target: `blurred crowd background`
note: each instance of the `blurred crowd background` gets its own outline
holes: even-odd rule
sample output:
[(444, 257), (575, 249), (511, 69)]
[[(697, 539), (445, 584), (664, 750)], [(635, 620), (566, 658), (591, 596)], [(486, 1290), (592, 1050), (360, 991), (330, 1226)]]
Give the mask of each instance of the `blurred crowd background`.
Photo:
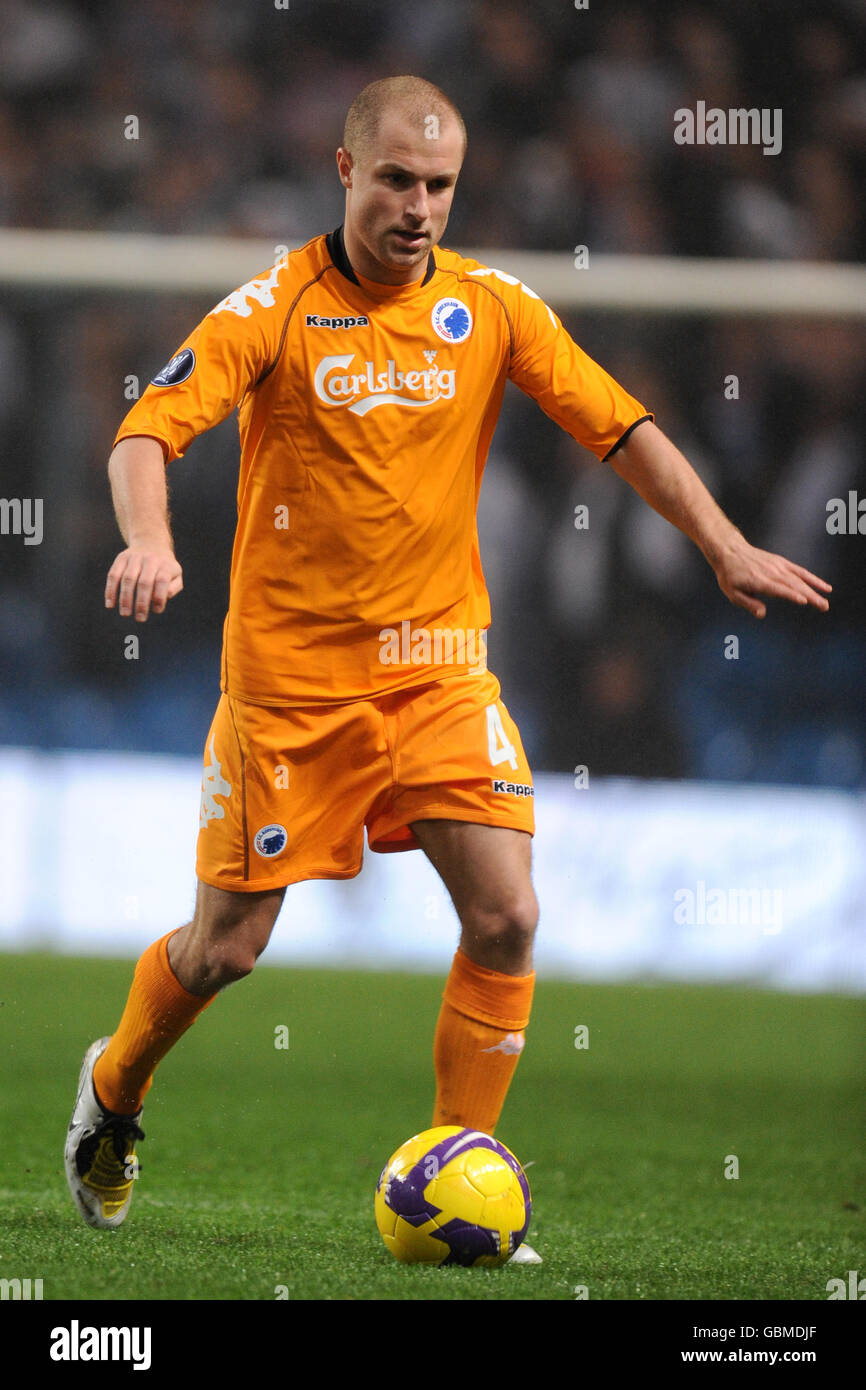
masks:
[[(445, 0), (423, 5), (292, 0), (289, 7), (224, 0), (138, 0), (138, 4), (0, 1), (0, 224), (12, 227), (212, 234), (297, 243), (341, 223), (344, 203), (333, 160), (350, 100), (370, 80), (407, 71), (439, 83), (465, 115), (470, 143), (444, 243), (455, 248), (588, 249), (591, 256), (609, 252), (861, 261), (866, 250), (866, 17), (862, 0), (833, 0), (820, 6), (783, 0), (652, 6), (596, 0), (584, 11), (565, 0)], [(866, 494), (865, 321), (563, 312), (571, 334), (655, 414), (750, 541), (800, 562), (835, 585), (830, 614), (773, 603), (764, 623), (727, 604), (699, 551), (510, 386), (484, 484), (479, 532), (494, 605), (489, 657), (536, 769), (657, 777), (701, 777), (859, 787), (866, 781), (864, 536), (827, 534), (828, 499)], [(143, 629), (102, 609), (105, 572), (121, 546), (104, 473), (131, 373), (146, 383), (219, 297), (4, 289), (0, 309), (0, 443), (3, 496), (44, 498), (44, 542), (0, 537), (0, 742), (33, 746), (137, 749), (199, 755), (218, 695), (219, 651), (235, 513), (237, 433), (233, 419), (201, 438), (169, 472), (176, 546), (185, 574), (185, 592)], [(776, 157), (751, 146), (677, 146), (673, 111), (701, 100), (709, 106), (782, 108), (784, 145)], [(124, 635), (138, 631), (139, 660), (124, 659)], [(589, 506), (589, 529), (575, 530), (574, 508)], [(124, 118), (138, 116), (139, 139), (124, 139)], [(725, 659), (727, 637), (739, 637), (739, 659)], [(726, 399), (725, 379), (738, 377), (739, 398)]]

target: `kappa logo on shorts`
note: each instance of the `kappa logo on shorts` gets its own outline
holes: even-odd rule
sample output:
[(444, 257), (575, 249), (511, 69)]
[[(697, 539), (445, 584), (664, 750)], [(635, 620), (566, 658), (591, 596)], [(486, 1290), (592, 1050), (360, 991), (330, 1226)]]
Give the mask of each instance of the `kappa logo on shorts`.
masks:
[(528, 784), (516, 784), (500, 779), (492, 779), (492, 790), (496, 793), (514, 795), (520, 797), (534, 797), (534, 789), (532, 785)]
[(200, 828), (206, 828), (212, 819), (222, 819), (225, 815), (225, 808), (216, 802), (215, 797), (219, 796), (227, 798), (231, 796), (232, 786), (222, 775), (222, 766), (216, 755), (212, 735), (208, 748), (211, 761), (204, 766), (201, 791), (200, 814)]
[(256, 834), (254, 840), (254, 846), (256, 853), (263, 857), (269, 858), (278, 856), (286, 847), (288, 840), (288, 834), (286, 828), (280, 824), (273, 823), (261, 828)]

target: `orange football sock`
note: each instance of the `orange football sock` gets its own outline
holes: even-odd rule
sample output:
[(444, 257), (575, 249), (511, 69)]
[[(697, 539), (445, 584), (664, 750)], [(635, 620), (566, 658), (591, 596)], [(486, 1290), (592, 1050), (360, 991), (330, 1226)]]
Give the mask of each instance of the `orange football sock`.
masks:
[(524, 976), (511, 976), (479, 966), (458, 947), (447, 982), (434, 1040), (434, 1058), (437, 1086), (433, 1125), (458, 1125), (492, 1133), (500, 1115), (524, 1042), (523, 1032), (529, 1021), (535, 978), (534, 972)]
[(125, 1114), (136, 1114), (152, 1082), (153, 1073), (157, 1065), (215, 996), (192, 995), (181, 985), (170, 966), (166, 944), (174, 932), (170, 932), (152, 944), (138, 960), (125, 1009), (117, 1029), (94, 1068), (94, 1083), (99, 1101), (110, 1111)]

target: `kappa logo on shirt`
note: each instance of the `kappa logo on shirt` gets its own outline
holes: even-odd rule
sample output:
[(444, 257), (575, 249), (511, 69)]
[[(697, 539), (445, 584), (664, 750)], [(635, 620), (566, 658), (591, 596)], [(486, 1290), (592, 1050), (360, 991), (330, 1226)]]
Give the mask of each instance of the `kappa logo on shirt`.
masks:
[(404, 371), (398, 368), (395, 360), (389, 358), (385, 369), (377, 371), (372, 361), (364, 361), (364, 371), (351, 373), (347, 370), (355, 360), (355, 354), (326, 356), (317, 365), (314, 375), (314, 389), (319, 399), (328, 406), (346, 406), (351, 413), (363, 416), (378, 405), (394, 404), (412, 407), (427, 407), (439, 400), (451, 400), (455, 394), (455, 370), (438, 368), (433, 363), (424, 369)]
[(305, 327), (323, 327), (331, 329), (362, 327), (369, 327), (369, 318), (364, 316), (330, 317), (309, 313), (305, 317)]

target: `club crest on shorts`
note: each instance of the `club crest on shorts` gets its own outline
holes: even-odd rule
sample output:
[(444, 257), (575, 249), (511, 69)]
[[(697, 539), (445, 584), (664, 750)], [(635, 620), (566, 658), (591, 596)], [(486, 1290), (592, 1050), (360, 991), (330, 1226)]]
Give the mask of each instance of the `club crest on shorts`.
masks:
[(471, 332), (473, 324), (471, 312), (463, 302), (454, 298), (445, 298), (435, 303), (431, 315), (431, 323), (438, 336), (447, 342), (455, 343), (465, 340)]
[(273, 823), (261, 828), (256, 834), (253, 842), (256, 853), (265, 858), (277, 857), (285, 848), (288, 840), (287, 829), (280, 824)]
[(173, 386), (181, 383), (189, 378), (195, 366), (195, 355), (192, 349), (185, 348), (174, 356), (158, 374), (152, 379), (150, 384), (157, 386)]

